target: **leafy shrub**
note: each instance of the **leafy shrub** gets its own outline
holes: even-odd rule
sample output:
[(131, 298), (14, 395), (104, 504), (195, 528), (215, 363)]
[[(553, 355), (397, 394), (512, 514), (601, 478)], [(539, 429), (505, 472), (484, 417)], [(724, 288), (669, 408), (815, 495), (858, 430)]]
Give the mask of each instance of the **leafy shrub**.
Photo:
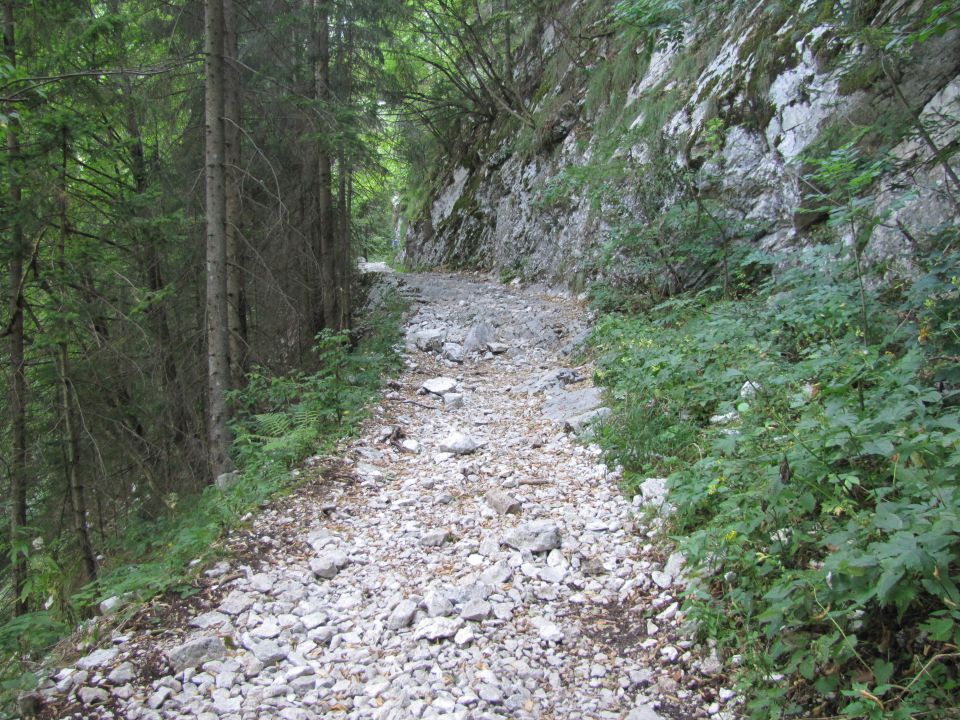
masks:
[[(795, 716), (812, 708), (852, 716), (941, 714), (956, 704), (960, 629), (960, 492), (955, 481), (960, 460), (960, 416), (957, 390), (943, 378), (955, 347), (958, 293), (955, 276), (937, 256), (922, 279), (903, 295), (863, 286), (855, 259), (833, 247), (814, 247), (800, 263), (776, 262), (776, 272), (753, 297), (722, 301), (717, 291), (679, 297), (639, 317), (608, 316), (598, 325), (593, 341), (601, 354), (597, 375), (617, 401), (618, 422), (607, 423), (601, 438), (611, 459), (623, 464), (628, 484), (656, 474), (668, 474), (677, 511), (673, 525), (697, 573), (687, 605), (703, 636), (714, 637), (725, 652), (745, 656), (739, 677), (752, 699), (749, 707), (755, 717)], [(863, 308), (873, 339), (864, 343)]]

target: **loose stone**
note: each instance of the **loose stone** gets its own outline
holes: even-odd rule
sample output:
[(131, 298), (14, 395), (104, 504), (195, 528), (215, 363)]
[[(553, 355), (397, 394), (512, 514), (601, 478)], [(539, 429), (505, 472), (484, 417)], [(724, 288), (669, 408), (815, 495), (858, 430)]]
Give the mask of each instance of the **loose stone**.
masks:
[(519, 526), (508, 532), (503, 539), (504, 543), (519, 550), (528, 550), (532, 552), (545, 552), (561, 546), (561, 536), (559, 528), (556, 523), (549, 521), (533, 521)]
[(422, 389), (429, 393), (440, 396), (453, 392), (456, 388), (457, 384), (454, 379), (445, 377), (437, 377), (426, 381), (421, 385)]
[(488, 505), (501, 515), (508, 514), (519, 514), (521, 511), (521, 504), (519, 500), (513, 496), (507, 493), (497, 489), (491, 489), (486, 493), (485, 498)]
[(481, 447), (481, 443), (472, 437), (461, 432), (457, 431), (453, 431), (440, 442), (440, 451), (451, 453), (455, 455), (464, 455), (472, 453)]
[(200, 637), (187, 642), (172, 649), (167, 652), (167, 658), (175, 672), (181, 672), (186, 669), (199, 666), (206, 662), (223, 658), (226, 654), (226, 648), (222, 640), (218, 637)]

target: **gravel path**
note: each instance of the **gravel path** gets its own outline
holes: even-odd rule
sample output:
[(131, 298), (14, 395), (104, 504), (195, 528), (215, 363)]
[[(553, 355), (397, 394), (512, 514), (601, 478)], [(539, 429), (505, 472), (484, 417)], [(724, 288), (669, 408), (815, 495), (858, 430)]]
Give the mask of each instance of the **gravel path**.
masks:
[(230, 541), (245, 553), (208, 571), (204, 593), (181, 607), (159, 610), (161, 633), (144, 620), (56, 675), (51, 717), (231, 720), (338, 718), (609, 718), (706, 717), (733, 718), (737, 700), (723, 685), (716, 659), (679, 634), (680, 555), (664, 556), (658, 541), (661, 483), (645, 485), (646, 511), (620, 494), (617, 473), (603, 465), (597, 448), (574, 435), (605, 412), (588, 368), (571, 366), (569, 352), (585, 331), (582, 307), (538, 289), (504, 286), (483, 277), (426, 274), (393, 276), (415, 304), (407, 335), (407, 370), (388, 390), (361, 437), (344, 444), (336, 458), (314, 458), (303, 470), (303, 489), (266, 509)]

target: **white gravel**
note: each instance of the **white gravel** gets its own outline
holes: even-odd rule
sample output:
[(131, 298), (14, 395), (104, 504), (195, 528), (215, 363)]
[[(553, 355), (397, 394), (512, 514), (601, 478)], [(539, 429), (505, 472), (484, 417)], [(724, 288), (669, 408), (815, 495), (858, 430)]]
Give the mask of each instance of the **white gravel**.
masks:
[[(712, 680), (698, 670), (705, 656), (679, 630), (685, 618), (679, 608), (682, 558), (675, 555), (665, 569), (669, 548), (659, 546), (660, 518), (649, 520), (619, 490), (620, 475), (602, 463), (599, 449), (565, 432), (558, 394), (589, 389), (590, 367), (566, 370), (570, 361), (562, 355), (584, 326), (582, 307), (538, 289), (508, 288), (489, 280), (448, 275), (411, 275), (402, 277), (419, 310), (409, 323), (407, 371), (385, 395), (361, 436), (340, 448), (335, 481), (322, 501), (312, 494), (265, 509), (252, 520), (254, 532), (270, 550), (260, 567), (219, 567), (210, 590), (213, 600), (168, 641), (123, 637), (113, 648), (73, 665), (91, 672), (60, 673), (45, 695), (64, 708), (61, 717), (226, 720), (338, 718), (404, 719), (408, 718), (495, 719), (709, 717), (734, 718), (738, 698), (722, 684), (714, 653), (708, 660)], [(152, 649), (174, 657), (179, 671), (145, 682), (138, 666)], [(467, 348), (462, 364), (446, 358), (458, 356), (426, 336)], [(179, 648), (204, 635), (223, 639), (225, 644), (193, 644), (194, 653)], [(550, 419), (541, 412), (546, 398), (553, 397)]]

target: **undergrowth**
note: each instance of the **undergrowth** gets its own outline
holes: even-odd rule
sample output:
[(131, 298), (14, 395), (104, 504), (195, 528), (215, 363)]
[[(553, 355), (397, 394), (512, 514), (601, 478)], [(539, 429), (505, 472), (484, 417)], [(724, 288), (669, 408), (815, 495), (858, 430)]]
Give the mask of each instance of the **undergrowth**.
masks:
[(695, 571), (686, 607), (703, 638), (714, 638), (727, 656), (743, 656), (737, 675), (754, 717), (840, 714), (851, 717), (953, 717), (960, 694), (960, 492), (956, 481), (960, 458), (960, 370), (960, 286), (955, 231), (926, 260), (920, 280), (899, 287), (863, 286), (855, 258), (835, 244), (810, 247), (800, 258), (750, 257), (772, 272), (753, 295), (725, 301), (719, 288), (677, 296), (637, 316), (607, 314), (592, 339), (601, 356), (596, 376), (616, 400), (616, 417), (600, 431), (609, 458), (622, 465), (631, 488), (649, 476), (668, 476), (676, 512), (671, 524)]
[(231, 393), (235, 416), (233, 453), (240, 477), (226, 492), (210, 485), (197, 497), (169, 498), (170, 513), (152, 522), (131, 518), (116, 544), (106, 549), (103, 570), (97, 582), (59, 603), (49, 602), (46, 610), (15, 618), (0, 627), (0, 718), (15, 717), (16, 695), (37, 686), (43, 656), (107, 598), (119, 598), (122, 606), (108, 622), (81, 622), (85, 643), (94, 646), (111, 625), (120, 624), (150, 599), (166, 593), (186, 597), (197, 592), (196, 579), (203, 566), (223, 552), (218, 541), (230, 530), (243, 524), (244, 518), (280, 492), (297, 492), (291, 469), (309, 455), (331, 449), (338, 439), (352, 432), (365, 416), (365, 408), (379, 390), (382, 378), (400, 369), (399, 344), (403, 303), (394, 291), (382, 297), (382, 308), (364, 318), (351, 339), (345, 334), (322, 333), (316, 338), (313, 369), (275, 378), (262, 368), (252, 371), (246, 388)]

